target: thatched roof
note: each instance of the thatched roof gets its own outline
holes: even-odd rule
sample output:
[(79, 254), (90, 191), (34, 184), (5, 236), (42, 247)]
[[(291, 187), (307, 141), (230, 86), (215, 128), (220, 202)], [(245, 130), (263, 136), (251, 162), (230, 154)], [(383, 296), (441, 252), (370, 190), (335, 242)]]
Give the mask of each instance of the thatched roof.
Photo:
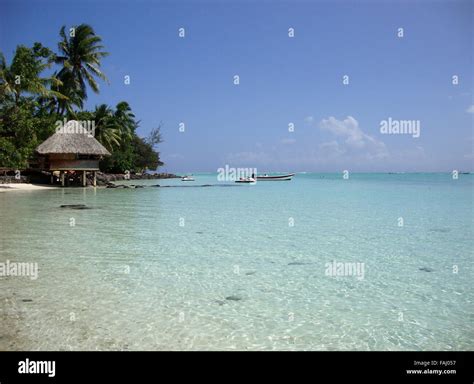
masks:
[(108, 156), (112, 154), (99, 142), (94, 138), (90, 131), (86, 129), (83, 125), (76, 121), (70, 120), (60, 129), (36, 148), (36, 151), (40, 154), (67, 154), (98, 155)]

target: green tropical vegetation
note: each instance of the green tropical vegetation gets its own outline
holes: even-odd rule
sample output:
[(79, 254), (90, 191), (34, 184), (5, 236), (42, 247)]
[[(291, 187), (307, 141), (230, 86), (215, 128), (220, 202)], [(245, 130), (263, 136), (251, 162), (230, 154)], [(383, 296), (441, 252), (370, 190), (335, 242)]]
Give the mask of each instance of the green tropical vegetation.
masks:
[(82, 24), (67, 31), (65, 25), (60, 29), (57, 53), (38, 42), (31, 47), (21, 45), (17, 46), (10, 64), (6, 61), (4, 54), (0, 52), (0, 168), (28, 168), (34, 159), (36, 147), (54, 133), (57, 121), (68, 119), (95, 122), (95, 138), (104, 145), (113, 155), (101, 161), (101, 171), (118, 173), (126, 171), (141, 172), (146, 169), (154, 169), (163, 164), (155, 148), (161, 141), (160, 126), (152, 130), (148, 138), (140, 138), (136, 133), (139, 123), (127, 101), (119, 102), (115, 107), (104, 104), (98, 105), (92, 110), (84, 110), (89, 90), (99, 94), (99, 83), (108, 81), (106, 76), (101, 70), (101, 59), (109, 55), (102, 44), (102, 40), (89, 25)]

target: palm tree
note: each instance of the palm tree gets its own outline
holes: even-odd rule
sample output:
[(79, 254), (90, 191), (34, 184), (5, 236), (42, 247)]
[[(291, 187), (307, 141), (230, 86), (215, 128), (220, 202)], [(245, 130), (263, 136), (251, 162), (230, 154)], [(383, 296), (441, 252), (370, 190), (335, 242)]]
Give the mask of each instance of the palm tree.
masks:
[(139, 123), (135, 120), (135, 116), (132, 112), (131, 108), (127, 102), (123, 101), (117, 104), (114, 116), (115, 123), (119, 131), (121, 136), (121, 140), (131, 140), (132, 137)]
[(64, 100), (68, 98), (59, 92), (54, 90), (48, 89), (48, 87), (57, 87), (61, 86), (61, 81), (54, 77), (40, 77), (41, 73), (46, 69), (50, 67), (54, 57), (51, 51), (43, 46), (39, 43), (35, 43), (32, 49), (21, 45), (17, 47), (10, 66), (7, 65), (4, 55), (0, 53), (0, 100), (12, 99), (17, 105), (23, 92), (39, 96), (45, 98), (50, 98), (54, 97), (60, 100)]
[[(101, 45), (102, 39), (96, 35), (92, 27), (86, 24), (82, 24), (72, 29), (72, 33), (67, 36), (65, 30), (65, 26), (61, 27), (60, 34), (61, 40), (58, 45), (60, 54), (56, 58), (56, 63), (63, 66), (57, 74), (57, 78), (62, 81), (63, 85), (57, 90), (66, 95), (70, 99), (69, 110), (72, 105), (76, 105), (82, 109), (83, 105), (83, 101), (87, 99), (87, 84), (95, 93), (99, 93), (99, 86), (95, 78), (97, 78), (107, 81), (106, 76), (101, 72), (100, 67), (102, 58), (109, 54), (103, 50), (105, 46)], [(58, 112), (62, 114), (69, 106), (63, 102), (58, 102)]]
[(83, 103), (85, 96), (81, 89), (77, 87), (75, 82), (72, 77), (72, 73), (68, 72), (62, 72), (61, 79), (56, 71), (53, 76), (60, 81), (60, 85), (55, 89), (59, 92), (67, 96), (67, 100), (59, 100), (55, 99), (52, 103), (52, 111), (55, 110), (59, 114), (63, 115), (65, 111), (70, 115), (74, 117), (74, 106), (75, 106), (82, 110), (84, 105)]
[(100, 142), (109, 150), (113, 150), (114, 147), (120, 146), (121, 134), (114, 117), (114, 113), (112, 109), (104, 103), (100, 105), (95, 107), (94, 115), (95, 125), (95, 135), (96, 139)]
[(15, 76), (11, 70), (11, 68), (7, 66), (4, 54), (0, 53), (0, 100), (2, 102), (10, 96), (15, 94)]
[(127, 102), (123, 101), (117, 104), (114, 110), (105, 104), (100, 105), (95, 107), (94, 115), (95, 127), (95, 136), (107, 149), (112, 150), (116, 147), (121, 146), (124, 142), (129, 142), (133, 139), (138, 123), (135, 119), (135, 116), (132, 112), (131, 108)]

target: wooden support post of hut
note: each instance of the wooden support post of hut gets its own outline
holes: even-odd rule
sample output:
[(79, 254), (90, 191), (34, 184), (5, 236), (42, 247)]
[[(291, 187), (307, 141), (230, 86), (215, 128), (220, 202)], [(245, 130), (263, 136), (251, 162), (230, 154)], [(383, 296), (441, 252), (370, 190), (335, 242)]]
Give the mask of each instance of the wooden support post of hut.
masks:
[(50, 171), (52, 176), (54, 171), (60, 171), (61, 186), (65, 186), (65, 173), (77, 173), (81, 182), (82, 187), (87, 185), (87, 172), (93, 172), (93, 185), (96, 186), (96, 173), (99, 169), (99, 161), (105, 156), (110, 156), (109, 151), (93, 137), (93, 134), (77, 121), (71, 120), (66, 123), (62, 128), (37, 147), (36, 151), (43, 157), (44, 169)]

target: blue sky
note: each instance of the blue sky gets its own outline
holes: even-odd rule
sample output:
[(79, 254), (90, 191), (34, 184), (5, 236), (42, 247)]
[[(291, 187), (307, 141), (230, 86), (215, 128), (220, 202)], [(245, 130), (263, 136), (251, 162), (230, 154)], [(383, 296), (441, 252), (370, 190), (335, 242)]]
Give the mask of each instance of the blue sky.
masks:
[[(260, 171), (430, 171), (473, 170), (473, 35), (472, 2), (468, 1), (363, 1), (359, 2), (347, 1), (227, 1), (223, 2), (195, 1), (46, 1), (0, 0), (0, 49), (10, 62), (16, 44), (32, 45), (36, 40), (56, 50), (60, 27), (89, 23), (101, 37), (111, 56), (103, 60), (103, 69), (111, 84), (102, 83), (100, 95), (89, 92), (87, 108), (102, 103), (113, 105), (122, 100), (128, 101), (141, 123), (139, 134), (145, 136), (162, 121), (164, 141), (159, 148), (167, 171), (178, 172), (214, 171), (225, 165), (255, 167)], [(421, 128), (419, 138), (400, 134), (385, 135), (380, 132), (380, 122), (390, 117), (395, 120), (418, 120)], [(185, 39), (177, 36), (180, 27), (185, 28)], [(349, 75), (349, 85), (343, 85), (343, 75)], [(185, 122), (185, 132), (179, 132), (179, 122)], [(288, 28), (294, 28), (295, 37), (288, 37)], [(459, 84), (452, 85), (453, 75), (459, 76)], [(234, 85), (234, 75), (240, 76), (240, 85)], [(125, 75), (130, 76), (130, 85), (123, 84)], [(288, 123), (294, 123), (294, 133), (288, 130)], [(397, 37), (399, 27), (403, 29), (403, 37)]]

